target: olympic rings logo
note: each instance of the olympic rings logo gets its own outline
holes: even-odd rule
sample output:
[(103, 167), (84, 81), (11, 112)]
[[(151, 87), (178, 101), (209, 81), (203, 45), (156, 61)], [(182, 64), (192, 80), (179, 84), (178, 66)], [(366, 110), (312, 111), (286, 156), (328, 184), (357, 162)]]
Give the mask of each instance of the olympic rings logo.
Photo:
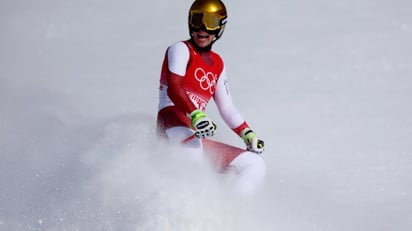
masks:
[(207, 72), (206, 74), (205, 70), (199, 67), (195, 71), (195, 78), (199, 83), (199, 87), (200, 85), (201, 89), (207, 91), (207, 90), (211, 93), (209, 94), (214, 94), (216, 82), (216, 78), (218, 77), (211, 72)]

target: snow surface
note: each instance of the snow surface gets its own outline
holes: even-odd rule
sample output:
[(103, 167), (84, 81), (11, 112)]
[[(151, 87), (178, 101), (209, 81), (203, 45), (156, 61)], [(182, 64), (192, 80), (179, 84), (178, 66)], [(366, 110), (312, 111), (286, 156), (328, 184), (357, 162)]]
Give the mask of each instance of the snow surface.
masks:
[[(207, 167), (194, 165), (176, 148), (153, 142), (160, 68), (166, 46), (187, 37), (187, 10), (192, 1), (73, 0), (69, 1), (42, 0), (38, 1), (2, 0), (0, 7), (0, 230), (14, 231), (51, 230), (160, 230), (234, 230), (285, 231), (306, 230), (349, 231), (412, 231), (412, 2), (405, 0), (385, 0), (243, 1), (226, 0), (230, 20), (223, 36), (214, 47), (225, 59), (231, 90), (237, 105), (252, 126), (266, 142), (265, 158), (268, 168), (268, 175), (264, 186), (251, 198), (239, 198), (230, 191), (230, 179), (214, 174)], [(242, 147), (242, 142), (224, 126), (211, 102), (209, 113), (220, 127), (215, 138)]]

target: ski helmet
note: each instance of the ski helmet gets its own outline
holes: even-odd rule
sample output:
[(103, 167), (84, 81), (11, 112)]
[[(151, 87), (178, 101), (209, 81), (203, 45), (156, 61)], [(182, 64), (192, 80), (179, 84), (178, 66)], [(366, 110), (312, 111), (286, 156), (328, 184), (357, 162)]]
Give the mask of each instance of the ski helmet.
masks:
[(188, 20), (189, 30), (190, 35), (192, 36), (192, 32), (201, 29), (205, 30), (216, 35), (216, 39), (215, 40), (219, 39), (222, 35), (225, 28), (225, 25), (227, 21), (227, 12), (225, 6), (221, 0), (195, 0), (190, 8)]

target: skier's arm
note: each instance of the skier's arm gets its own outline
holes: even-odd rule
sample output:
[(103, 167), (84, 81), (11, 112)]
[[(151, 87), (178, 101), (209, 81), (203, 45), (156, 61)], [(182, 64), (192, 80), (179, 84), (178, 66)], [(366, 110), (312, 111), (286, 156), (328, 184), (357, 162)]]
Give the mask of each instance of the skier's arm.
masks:
[(216, 90), (214, 96), (214, 100), (217, 106), (219, 112), (222, 118), (227, 125), (237, 134), (241, 136), (243, 129), (247, 128), (249, 127), (243, 117), (234, 104), (229, 90), (227, 78), (225, 69), (223, 70), (218, 81), (216, 86)]
[(198, 108), (192, 103), (183, 87), (183, 82), (185, 77), (187, 65), (189, 60), (189, 51), (187, 46), (182, 42), (178, 42), (169, 47), (167, 52), (168, 64), (168, 73), (167, 77), (168, 89), (167, 93), (172, 102), (185, 113), (189, 114)]
[(224, 69), (220, 77), (216, 87), (216, 91), (214, 97), (218, 110), (222, 118), (229, 127), (237, 134), (242, 138), (246, 145), (248, 150), (259, 154), (263, 152), (264, 148), (264, 142), (251, 130), (249, 126), (240, 113), (234, 105), (232, 98), (229, 91), (227, 77)]
[(168, 90), (167, 92), (169, 97), (175, 105), (187, 114), (189, 114), (195, 110), (197, 109), (190, 99), (189, 98), (186, 92), (183, 88), (183, 83), (184, 77), (182, 76), (177, 75), (171, 72), (170, 71), (167, 78), (168, 86)]

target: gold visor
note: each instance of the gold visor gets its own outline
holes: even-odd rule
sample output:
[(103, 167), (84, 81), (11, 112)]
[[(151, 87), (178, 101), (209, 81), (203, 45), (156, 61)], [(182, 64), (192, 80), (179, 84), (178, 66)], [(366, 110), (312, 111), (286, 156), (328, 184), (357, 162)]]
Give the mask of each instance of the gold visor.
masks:
[(203, 24), (206, 28), (206, 29), (211, 31), (219, 29), (223, 23), (222, 22), (223, 17), (215, 14), (201, 12), (197, 13), (196, 12), (192, 12), (191, 11), (189, 20), (190, 26), (191, 26), (195, 28), (199, 28), (203, 26)]

